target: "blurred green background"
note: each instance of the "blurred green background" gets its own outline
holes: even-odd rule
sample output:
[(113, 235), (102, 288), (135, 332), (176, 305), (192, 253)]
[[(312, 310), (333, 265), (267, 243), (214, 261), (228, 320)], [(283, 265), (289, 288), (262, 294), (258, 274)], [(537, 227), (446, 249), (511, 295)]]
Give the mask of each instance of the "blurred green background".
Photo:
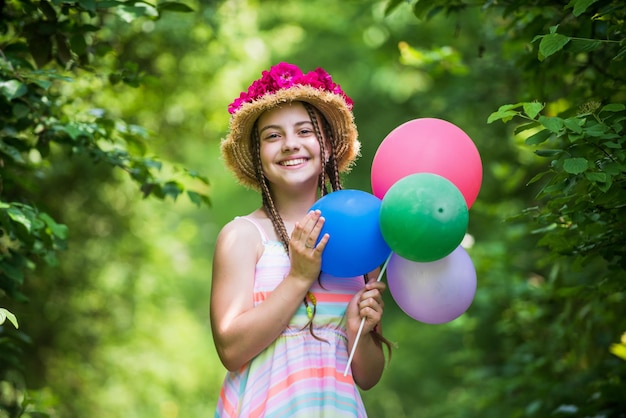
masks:
[[(227, 105), (263, 70), (280, 61), (295, 63), (306, 71), (323, 66), (355, 101), (354, 112), (364, 150), (354, 170), (344, 180), (344, 187), (370, 191), (370, 166), (378, 146), (390, 131), (408, 120), (424, 117), (442, 118), (462, 128), (475, 141), (483, 162), (484, 177), (481, 191), (470, 213), (468, 251), (477, 270), (478, 288), (474, 303), (462, 317), (443, 325), (426, 325), (409, 318), (386, 293), (385, 336), (397, 344), (380, 384), (362, 395), (371, 417), (428, 417), (625, 416), (626, 345), (625, 275), (620, 263), (624, 241), (613, 241), (614, 258), (598, 256), (573, 266), (580, 253), (560, 251), (540, 243), (544, 232), (537, 218), (523, 215), (525, 209), (545, 205), (551, 195), (538, 195), (545, 183), (528, 183), (538, 173), (559, 168), (535, 152), (515, 123), (486, 122), (503, 104), (539, 101), (548, 117), (593, 101), (624, 104), (623, 62), (613, 58), (624, 52), (612, 25), (623, 25), (624, 7), (620, 1), (580, 2), (487, 2), (476, 5), (447, 1), (184, 1), (190, 10), (170, 5), (152, 13), (154, 3), (131, 2), (51, 1), (59, 22), (80, 17), (98, 28), (85, 37), (91, 59), (78, 66), (55, 58), (43, 65), (72, 80), (54, 79), (54, 91), (66, 100), (57, 111), (72, 118), (99, 112), (145, 129), (147, 153), (207, 177), (210, 184), (198, 186), (211, 205), (196, 205), (188, 198), (143, 199), (139, 186), (124, 171), (53, 144), (48, 157), (35, 161), (20, 195), (68, 227), (67, 249), (59, 252), (57, 265), (38, 264), (27, 272), (21, 288), (28, 302), (0, 294), (0, 306), (18, 316), (19, 332), (7, 321), (0, 327), (0, 338), (11, 339), (14, 361), (0, 362), (0, 416), (171, 418), (212, 416), (225, 372), (214, 350), (208, 319), (212, 256), (216, 234), (225, 223), (260, 206), (259, 196), (238, 186), (220, 161), (219, 144), (228, 127)], [(604, 56), (596, 49), (540, 61), (535, 36), (544, 35), (560, 24), (578, 35), (617, 41)], [(26, 15), (40, 25), (53, 21), (39, 2), (1, 2), (14, 25), (3, 24), (2, 47), (6, 55), (26, 53), (10, 46), (18, 35), (39, 47), (16, 16)], [(624, 166), (614, 175), (612, 204), (624, 214)], [(622, 135), (613, 149), (623, 161), (623, 117), (613, 128)], [(623, 232), (623, 221), (603, 228)], [(165, 166), (163, 176), (180, 176)], [(606, 33), (591, 28), (600, 21)], [(3, 81), (12, 74), (4, 65)]]

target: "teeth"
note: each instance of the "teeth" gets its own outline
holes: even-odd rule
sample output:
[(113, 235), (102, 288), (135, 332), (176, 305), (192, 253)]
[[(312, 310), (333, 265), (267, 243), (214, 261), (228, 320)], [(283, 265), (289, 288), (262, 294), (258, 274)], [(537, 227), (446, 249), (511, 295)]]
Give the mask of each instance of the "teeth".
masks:
[(301, 159), (296, 159), (284, 161), (280, 163), (281, 165), (286, 166), (292, 166), (304, 163), (307, 160), (303, 158), (299, 158)]

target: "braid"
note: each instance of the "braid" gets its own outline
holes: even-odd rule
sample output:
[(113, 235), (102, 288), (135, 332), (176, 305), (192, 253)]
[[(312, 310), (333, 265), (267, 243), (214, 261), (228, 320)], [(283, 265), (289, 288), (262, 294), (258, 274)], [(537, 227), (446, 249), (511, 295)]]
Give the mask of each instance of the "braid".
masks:
[[(323, 137), (327, 138), (332, 148), (328, 151), (328, 161), (324, 158), (322, 160), (322, 172), (320, 176), (320, 189), (322, 197), (328, 193), (328, 189), (326, 183), (326, 177), (327, 175), (332, 191), (342, 190), (336, 157), (336, 141), (329, 123), (323, 115), (314, 107), (310, 103), (302, 102), (307, 111), (312, 122), (315, 134), (318, 139), (322, 157), (326, 156), (326, 145)], [(321, 124), (324, 134), (319, 130)]]
[(319, 145), (320, 149), (321, 160), (321, 166), (322, 170), (319, 179), (319, 188), (322, 196), (326, 195), (328, 192), (326, 185), (326, 181), (325, 177), (326, 171), (326, 161), (325, 142), (321, 133), (318, 120), (317, 113), (316, 109), (310, 104), (303, 101), (302, 103), (306, 110), (312, 123), (313, 128), (315, 135), (318, 140)]
[[(280, 239), (288, 256), (289, 254), (289, 243), (290, 239), (283, 220), (277, 210), (271, 195), (267, 181), (263, 172), (260, 154), (260, 140), (256, 123), (253, 129), (253, 149), (256, 166), (256, 172), (257, 180), (260, 185), (262, 197), (262, 204), (264, 209)], [(318, 340), (326, 342), (328, 341), (321, 338), (316, 335), (313, 330), (313, 319), (316, 313), (316, 301), (315, 297), (310, 291), (303, 299), (309, 318), (309, 322), (303, 328), (308, 327), (312, 336)], [(311, 311), (306, 297), (311, 299), (313, 307)], [(320, 134), (318, 129), (316, 134)]]
[(255, 155), (257, 169), (256, 170), (257, 179), (261, 187), (263, 208), (264, 208), (274, 227), (288, 255), (289, 253), (289, 237), (285, 225), (276, 208), (273, 200), (263, 172), (260, 156), (260, 141), (255, 124), (253, 131), (253, 148)]
[(337, 146), (337, 139), (333, 133), (330, 125), (326, 119), (322, 115), (322, 124), (326, 138), (328, 138), (331, 145), (331, 151), (329, 157), (328, 163), (331, 163), (325, 166), (331, 185), (333, 191), (341, 190), (342, 189), (336, 156)]

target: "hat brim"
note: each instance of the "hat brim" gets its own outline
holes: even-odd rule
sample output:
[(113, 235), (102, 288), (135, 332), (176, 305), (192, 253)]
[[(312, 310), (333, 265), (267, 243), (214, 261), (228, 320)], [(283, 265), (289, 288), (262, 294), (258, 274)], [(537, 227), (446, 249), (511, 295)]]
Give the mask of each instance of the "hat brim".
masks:
[(335, 145), (334, 150), (339, 172), (344, 173), (349, 171), (355, 159), (359, 156), (360, 144), (353, 114), (343, 97), (325, 90), (306, 85), (298, 85), (263, 96), (254, 101), (245, 103), (231, 116), (228, 135), (221, 141), (221, 151), (225, 164), (235, 175), (239, 183), (249, 188), (259, 190), (260, 186), (257, 179), (252, 144), (252, 132), (256, 121), (262, 113), (282, 104), (300, 101), (309, 103), (319, 110), (330, 124)]

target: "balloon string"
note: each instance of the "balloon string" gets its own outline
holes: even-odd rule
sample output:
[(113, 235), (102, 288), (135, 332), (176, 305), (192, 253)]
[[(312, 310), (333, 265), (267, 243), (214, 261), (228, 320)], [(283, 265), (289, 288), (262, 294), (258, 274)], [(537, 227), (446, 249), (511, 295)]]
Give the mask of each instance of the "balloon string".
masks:
[[(348, 371), (351, 365), (352, 360), (364, 326), (365, 317), (363, 317), (360, 324), (350, 355), (344, 372), (344, 377), (347, 376)], [(390, 253), (389, 257), (386, 260), (381, 269), (376, 281), (380, 281), (385, 271), (393, 253)]]

